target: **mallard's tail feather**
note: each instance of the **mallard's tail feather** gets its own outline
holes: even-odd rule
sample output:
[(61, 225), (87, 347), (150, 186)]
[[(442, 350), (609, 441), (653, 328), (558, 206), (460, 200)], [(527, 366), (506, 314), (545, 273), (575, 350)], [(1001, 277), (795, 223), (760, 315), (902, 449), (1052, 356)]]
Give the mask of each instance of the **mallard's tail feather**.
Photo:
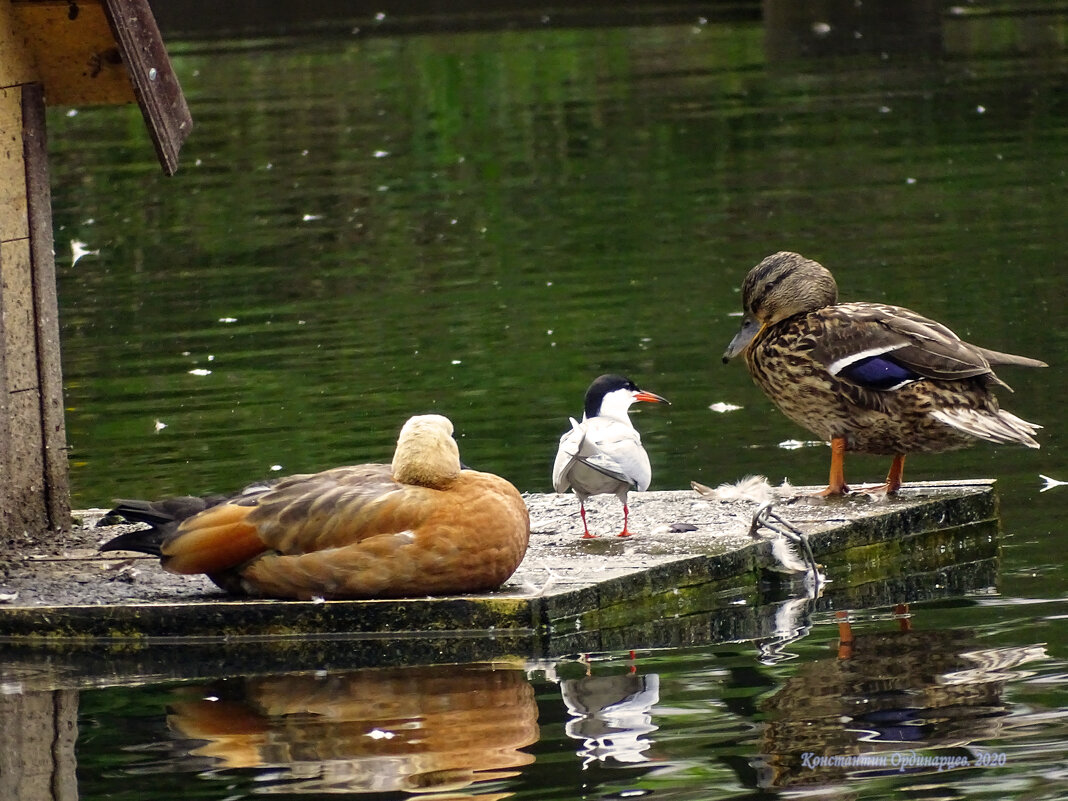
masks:
[(977, 350), (984, 356), (991, 365), (1011, 365), (1027, 367), (1048, 367), (1048, 364), (1040, 360), (1014, 354), (1010, 354), (972, 345)]
[(951, 408), (932, 411), (931, 415), (943, 423), (978, 438), (995, 443), (1018, 444), (1037, 449), (1041, 445), (1033, 438), (1041, 426), (1022, 419), (1004, 410), (998, 410), (996, 413), (964, 407), (951, 407)]

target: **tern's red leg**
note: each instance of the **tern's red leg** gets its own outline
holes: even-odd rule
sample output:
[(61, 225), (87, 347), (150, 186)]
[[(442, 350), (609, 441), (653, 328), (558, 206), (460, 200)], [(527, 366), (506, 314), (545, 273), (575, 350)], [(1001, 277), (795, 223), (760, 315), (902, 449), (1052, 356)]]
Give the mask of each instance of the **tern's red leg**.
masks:
[(619, 533), (618, 537), (626, 537), (632, 535), (628, 528), (629, 509), (626, 503), (623, 504), (624, 518), (624, 525), (623, 530)]
[(580, 502), (580, 515), (583, 523), (584, 529), (584, 533), (583, 538), (595, 538), (595, 535), (591, 534), (589, 531), (586, 520), (586, 512), (584, 507), (584, 503)]

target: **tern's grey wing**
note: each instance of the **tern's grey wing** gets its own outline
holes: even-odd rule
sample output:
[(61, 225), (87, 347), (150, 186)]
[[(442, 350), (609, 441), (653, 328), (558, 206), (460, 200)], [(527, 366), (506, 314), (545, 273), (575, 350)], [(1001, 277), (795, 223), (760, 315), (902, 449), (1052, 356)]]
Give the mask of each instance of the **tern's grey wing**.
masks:
[(554, 490), (563, 493), (571, 489), (570, 473), (572, 468), (579, 456), (580, 451), (584, 444), (585, 432), (584, 424), (580, 424), (576, 419), (570, 418), (572, 428), (561, 436), (560, 441), (553, 468), (552, 479)]
[(636, 483), (615, 460), (603, 454), (600, 454), (588, 457), (578, 457), (576, 461), (602, 475), (628, 486), (633, 489), (637, 489)]
[(648, 456), (641, 443), (640, 434), (632, 427), (623, 425), (614, 421), (608, 421), (599, 425), (587, 427), (586, 442), (593, 450), (585, 459), (594, 468), (623, 480), (639, 491), (647, 489), (651, 480), (651, 468)]

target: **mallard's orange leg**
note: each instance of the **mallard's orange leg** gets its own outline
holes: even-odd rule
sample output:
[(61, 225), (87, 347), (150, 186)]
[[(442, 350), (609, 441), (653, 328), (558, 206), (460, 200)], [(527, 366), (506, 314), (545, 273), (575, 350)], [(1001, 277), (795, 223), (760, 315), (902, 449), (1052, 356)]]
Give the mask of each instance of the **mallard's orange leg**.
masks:
[(894, 456), (892, 463), (884, 484), (868, 488), (862, 488), (861, 492), (875, 496), (896, 494), (902, 485), (905, 454), (899, 454)]
[(891, 494), (895, 493), (901, 488), (903, 480), (903, 473), (905, 458), (904, 453), (895, 455), (890, 469), (886, 479), (886, 490), (887, 494)]
[(899, 631), (911, 631), (911, 620), (908, 604), (897, 604), (894, 608), (894, 613), (897, 617), (899, 621)]
[(829, 477), (829, 483), (827, 488), (817, 493), (816, 496), (823, 497), (846, 494), (850, 491), (845, 481), (844, 470), (844, 457), (846, 449), (846, 440), (840, 436), (831, 440), (831, 452), (832, 456)]
[(848, 659), (852, 657), (854, 639), (849, 620), (849, 614), (845, 611), (839, 611), (835, 613), (838, 621), (839, 636), (838, 659)]

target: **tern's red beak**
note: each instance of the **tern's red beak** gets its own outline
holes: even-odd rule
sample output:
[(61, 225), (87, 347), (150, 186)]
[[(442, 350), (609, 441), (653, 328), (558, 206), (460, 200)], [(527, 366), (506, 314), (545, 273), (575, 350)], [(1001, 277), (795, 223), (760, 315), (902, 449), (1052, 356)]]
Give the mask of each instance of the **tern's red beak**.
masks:
[(653, 393), (641, 390), (634, 394), (634, 400), (655, 403), (661, 403), (670, 405), (670, 402), (666, 399)]

